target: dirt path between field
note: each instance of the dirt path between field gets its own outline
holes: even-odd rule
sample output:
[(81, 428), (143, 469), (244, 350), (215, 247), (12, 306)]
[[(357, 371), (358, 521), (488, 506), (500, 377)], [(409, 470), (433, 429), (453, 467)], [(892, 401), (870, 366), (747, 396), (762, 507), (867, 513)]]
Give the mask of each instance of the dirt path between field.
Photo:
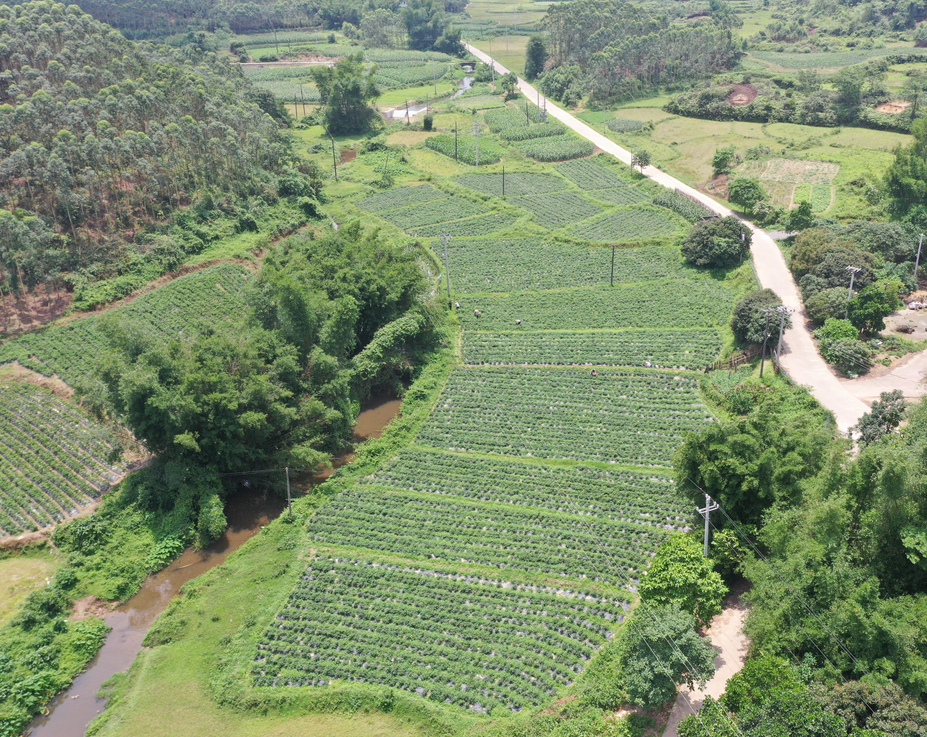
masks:
[[(644, 167), (644, 174), (665, 187), (677, 190), (696, 200), (712, 211), (722, 216), (736, 216), (751, 230), (753, 237), (751, 250), (755, 267), (762, 287), (774, 290), (786, 305), (796, 311), (792, 327), (784, 334), (781, 364), (787, 374), (798, 384), (805, 385), (823, 406), (834, 413), (840, 432), (845, 434), (870, 407), (840, 382), (820, 355), (803, 318), (803, 306), (798, 288), (775, 241), (764, 231), (705, 194), (687, 185), (653, 166)], [(619, 146), (548, 100), (547, 112), (604, 151), (630, 166), (632, 153)], [(484, 63), (493, 64), (500, 75), (509, 71), (478, 49), (466, 44), (469, 52)], [(529, 100), (539, 100), (539, 92), (519, 77), (519, 88)]]
[(735, 592), (729, 596), (721, 613), (713, 619), (706, 634), (717, 653), (714, 662), (716, 669), (714, 677), (707, 682), (704, 689), (691, 691), (684, 687), (679, 691), (663, 733), (663, 737), (676, 737), (680, 720), (699, 711), (706, 695), (717, 699), (723, 694), (728, 680), (742, 668), (747, 654), (749, 642), (743, 631), (743, 625), (747, 609), (739, 593)]

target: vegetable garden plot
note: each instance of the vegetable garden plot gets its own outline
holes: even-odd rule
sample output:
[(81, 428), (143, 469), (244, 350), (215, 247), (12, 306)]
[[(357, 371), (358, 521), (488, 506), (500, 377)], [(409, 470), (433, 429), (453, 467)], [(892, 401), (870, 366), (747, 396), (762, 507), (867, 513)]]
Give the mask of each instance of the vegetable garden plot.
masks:
[(712, 329), (665, 330), (637, 330), (572, 332), (516, 332), (494, 333), (467, 331), (463, 343), (463, 357), (465, 362), (472, 365), (502, 365), (509, 364), (627, 366), (644, 366), (647, 362), (656, 368), (676, 368), (699, 370), (716, 358), (723, 345), (719, 330)]
[(655, 209), (643, 207), (633, 207), (608, 214), (574, 229), (569, 233), (573, 237), (584, 240), (613, 243), (618, 243), (673, 234), (680, 230), (679, 224)]
[[(569, 185), (561, 178), (547, 174), (531, 172), (508, 172), (505, 176), (505, 193), (507, 197), (516, 197), (533, 194), (540, 194), (564, 191)], [(497, 196), (502, 196), (502, 186), (503, 178), (501, 173), (471, 174), (458, 177), (453, 181), (463, 186), (486, 195)]]
[(484, 114), (484, 119), (491, 131), (497, 132), (516, 127), (521, 127), (532, 124), (542, 124), (542, 112), (536, 105), (508, 106), (500, 110), (494, 110)]
[[(143, 295), (126, 305), (112, 309), (108, 312), (162, 337), (180, 337), (225, 324), (238, 323), (245, 313), (244, 292), (253, 277), (250, 271), (239, 265), (227, 263), (205, 269), (176, 279), (153, 292)], [(57, 374), (65, 381), (72, 384), (92, 373), (98, 357), (108, 349), (109, 343), (97, 326), (98, 317), (90, 316), (61, 327), (53, 327), (38, 333), (28, 334), (0, 346), (0, 364), (15, 361), (45, 376)]]
[(621, 206), (639, 204), (651, 201), (650, 196), (644, 191), (635, 187), (620, 187), (620, 188), (596, 190), (588, 193), (592, 198), (612, 204)]
[(560, 193), (532, 195), (513, 199), (512, 203), (532, 213), (536, 222), (542, 227), (552, 230), (556, 230), (566, 225), (590, 218), (603, 212), (601, 207), (572, 192), (558, 192)]
[[(452, 285), (458, 293), (479, 292), (502, 292), (600, 285), (609, 282), (611, 271), (611, 249), (598, 246), (577, 246), (554, 242), (546, 242), (538, 238), (489, 238), (479, 239), (453, 238), (449, 243), (449, 254), (452, 274)], [(689, 277), (698, 273), (685, 265), (678, 248), (673, 247), (617, 248), (615, 260), (615, 282)], [(470, 299), (463, 299), (461, 303), (469, 307)], [(448, 231), (454, 234), (458, 230), (456, 225)], [(434, 245), (436, 251), (441, 248), (439, 243)]]
[(591, 155), (594, 150), (593, 144), (587, 140), (570, 135), (558, 135), (515, 143), (526, 155), (539, 161), (548, 162), (562, 161)]
[(548, 122), (544, 123), (515, 126), (502, 130), (497, 134), (502, 140), (511, 141), (523, 141), (554, 136), (565, 135), (568, 131), (567, 127), (561, 123), (553, 122)]
[(561, 164), (554, 167), (558, 172), (572, 181), (581, 189), (587, 191), (628, 186), (628, 182), (617, 174), (613, 168), (602, 163), (595, 157)]
[(252, 680), (257, 687), (326, 685), (337, 679), (379, 684), (415, 693), (429, 699), (485, 712), (507, 709), (515, 710), (540, 704), (571, 681), (596, 648), (604, 643), (622, 616), (627, 603), (577, 590), (550, 589), (462, 575), (336, 558), (314, 560), (259, 643), (252, 668)]
[(519, 570), (559, 578), (589, 579), (617, 585), (626, 577), (639, 578), (653, 553), (669, 533), (664, 527), (637, 522), (616, 521), (551, 513), (533, 509), (499, 506), (489, 507), (480, 502), (458, 501), (404, 493), (355, 488), (338, 495), (315, 514), (308, 530), (319, 545), (341, 545), (412, 557)]
[(48, 393), (28, 384), (0, 385), (0, 534), (15, 534), (61, 521), (95, 498), (124, 472), (124, 467), (111, 463), (108, 458), (115, 444), (104, 429)]
[(488, 165), (498, 162), (501, 158), (504, 150), (501, 146), (484, 135), (477, 142), (471, 132), (461, 131), (456, 143), (454, 135), (442, 134), (426, 139), (425, 146), (453, 159), (456, 151), (457, 160), (463, 163), (471, 165)]
[[(463, 300), (459, 318), (465, 330), (495, 331), (526, 330), (575, 330), (629, 328), (683, 328), (720, 326), (729, 319), (733, 300), (730, 292), (715, 282), (686, 279), (663, 280), (584, 289), (567, 289), (549, 292), (531, 292), (501, 295), (474, 295)], [(478, 318), (473, 314), (474, 309), (482, 312)]]
[(449, 73), (449, 67), (445, 64), (427, 62), (413, 65), (406, 61), (379, 62), (374, 78), (378, 85), (387, 89), (397, 87), (403, 87), (419, 85), (443, 79)]
[(671, 190), (665, 189), (653, 197), (653, 203), (659, 206), (673, 211), (680, 215), (690, 222), (697, 222), (703, 217), (713, 215), (712, 211), (700, 204)]
[(688, 376), (654, 373), (634, 373), (602, 368), (594, 378), (582, 370), (503, 368), (455, 369), (417, 439), (418, 444), (446, 450), (561, 459), (586, 460), (644, 466), (671, 466), (672, 454), (682, 441), (684, 432), (701, 430), (711, 418), (698, 398), (696, 380)]
[(448, 453), (409, 448), (361, 483), (388, 488), (528, 507), (621, 521), (632, 521), (683, 529), (691, 517), (690, 510), (677, 495), (673, 480), (668, 476), (596, 468), (591, 466), (551, 467), (504, 459), (477, 458)]
[(422, 238), (438, 238), (445, 229), (452, 235), (456, 237), (474, 237), (483, 236), (498, 232), (507, 228), (515, 222), (515, 218), (502, 213), (492, 212), (475, 217), (454, 221), (445, 225), (439, 224), (413, 229), (408, 231), (411, 236)]
[(429, 184), (424, 184), (416, 186), (396, 187), (367, 197), (356, 203), (358, 208), (371, 212), (378, 213), (389, 210), (432, 202), (448, 198), (449, 195)]
[(449, 198), (429, 203), (382, 212), (380, 216), (387, 220), (404, 229), (437, 224), (465, 218), (485, 213), (487, 208), (467, 200)]
[(292, 80), (282, 80), (278, 81), (255, 81), (254, 85), (271, 93), (276, 99), (284, 102), (297, 103), (301, 102), (318, 104), (321, 100), (321, 95), (317, 88), (311, 87)]

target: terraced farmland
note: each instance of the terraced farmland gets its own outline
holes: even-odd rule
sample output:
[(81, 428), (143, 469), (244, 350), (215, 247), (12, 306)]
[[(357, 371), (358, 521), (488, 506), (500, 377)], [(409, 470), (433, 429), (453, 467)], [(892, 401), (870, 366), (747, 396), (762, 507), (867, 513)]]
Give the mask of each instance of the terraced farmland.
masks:
[(80, 507), (96, 498), (124, 473), (125, 467), (109, 459), (115, 443), (103, 428), (53, 395), (30, 384), (0, 385), (0, 536), (14, 534), (54, 524), (77, 512)]

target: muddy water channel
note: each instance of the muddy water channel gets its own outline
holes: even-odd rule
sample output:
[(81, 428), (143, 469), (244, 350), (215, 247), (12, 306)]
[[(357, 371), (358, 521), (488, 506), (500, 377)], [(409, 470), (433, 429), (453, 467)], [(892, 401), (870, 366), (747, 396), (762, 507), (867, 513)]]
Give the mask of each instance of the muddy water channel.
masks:
[[(237, 549), (285, 509), (287, 501), (273, 494), (239, 492), (229, 499), (225, 510), (229, 525), (223, 536), (205, 549), (199, 550), (189, 549), (162, 571), (148, 577), (138, 593), (121, 606), (106, 614), (103, 619), (112, 628), (100, 650), (83, 673), (76, 678), (69, 689), (56, 696), (49, 705), (46, 714), (36, 718), (25, 733), (30, 737), (82, 737), (90, 721), (104, 709), (105, 701), (95, 696), (101, 685), (112, 676), (129, 668), (141, 648), (142, 642), (151, 624), (167, 606), (183, 584), (223, 562), (231, 552)], [(390, 420), (398, 414), (401, 402), (395, 399), (379, 397), (367, 403), (358, 417), (354, 430), (354, 442), (379, 437)], [(329, 471), (321, 474), (303, 476), (296, 482), (298, 487), (305, 489), (318, 484), (330, 475)], [(336, 467), (352, 461), (353, 455), (347, 454), (335, 460)]]

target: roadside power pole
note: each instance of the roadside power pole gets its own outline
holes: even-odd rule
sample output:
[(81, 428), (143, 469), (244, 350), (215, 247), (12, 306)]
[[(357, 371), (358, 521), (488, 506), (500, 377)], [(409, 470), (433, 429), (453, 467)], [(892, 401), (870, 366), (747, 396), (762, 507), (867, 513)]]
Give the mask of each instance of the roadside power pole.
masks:
[(776, 308), (780, 315), (780, 327), (779, 336), (776, 354), (777, 359), (781, 357), (781, 349), (784, 330), (784, 325), (786, 317), (794, 311), (794, 309), (784, 305), (781, 305)]
[(925, 235), (922, 232), (919, 237), (919, 242), (915, 264), (914, 271), (914, 275), (915, 281), (917, 284), (917, 275), (921, 253), (921, 249)]
[(705, 495), (705, 508), (697, 508), (697, 510), (703, 517), (705, 522), (704, 527), (704, 556), (708, 558), (709, 535), (710, 513), (719, 509), (719, 504), (711, 499), (707, 493)]
[(445, 267), (445, 272), (447, 287), (448, 301), (449, 309), (452, 303), (451, 300), (451, 290), (449, 269), (448, 244), (451, 238), (445, 227), (440, 237), (444, 247)]
[(847, 266), (846, 271), (850, 273), (850, 283), (849, 288), (846, 308), (845, 315), (845, 319), (848, 319), (848, 310), (849, 302), (852, 298), (853, 294), (853, 285), (856, 273), (858, 273), (861, 269), (858, 267), (851, 266)]
[(333, 137), (329, 134), (331, 139), (332, 147), (333, 164), (334, 172), (334, 177), (336, 182), (338, 181), (337, 168), (337, 160), (335, 152), (335, 143)]
[(455, 120), (455, 162), (458, 162), (458, 124)]
[(475, 149), (475, 164), (478, 168), (479, 164), (479, 147), (478, 143), (479, 139), (479, 123), (474, 123)]
[(769, 324), (770, 316), (774, 309), (767, 307), (762, 310), (766, 316), (765, 325), (765, 329), (761, 362), (760, 379), (763, 375), (766, 353), (766, 348), (769, 335)]
[(615, 254), (616, 246), (614, 245), (612, 246), (611, 261), (611, 267), (610, 286), (614, 286), (614, 274), (615, 258)]
[(505, 168), (503, 164), (502, 169), (502, 197), (505, 198)]
[(287, 502), (289, 510), (289, 515), (291, 519), (293, 516), (291, 500), (291, 492), (290, 487), (289, 470), (287, 466), (285, 469), (286, 474), (287, 492)]

